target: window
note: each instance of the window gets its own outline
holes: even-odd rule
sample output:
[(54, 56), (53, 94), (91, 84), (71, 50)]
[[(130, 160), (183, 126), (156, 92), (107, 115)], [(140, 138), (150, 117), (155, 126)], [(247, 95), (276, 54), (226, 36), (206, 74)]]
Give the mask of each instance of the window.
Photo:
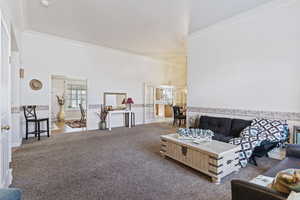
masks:
[(67, 87), (67, 104), (66, 104), (68, 109), (79, 109), (79, 104), (82, 104), (83, 107), (87, 107), (86, 106), (87, 90), (85, 86), (86, 85), (82, 85), (68, 84)]

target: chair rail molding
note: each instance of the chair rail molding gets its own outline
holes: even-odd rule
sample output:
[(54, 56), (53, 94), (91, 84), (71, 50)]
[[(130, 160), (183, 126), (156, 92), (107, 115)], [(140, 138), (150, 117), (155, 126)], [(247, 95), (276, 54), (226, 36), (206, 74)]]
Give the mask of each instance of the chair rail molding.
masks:
[(257, 118), (261, 118), (278, 119), (296, 121), (300, 121), (300, 113), (294, 112), (285, 112), (267, 111), (249, 110), (237, 109), (221, 108), (217, 108), (197, 107), (188, 107), (188, 112), (190, 117), (191, 116), (202, 113), (205, 114), (215, 114), (231, 116), (252, 117)]

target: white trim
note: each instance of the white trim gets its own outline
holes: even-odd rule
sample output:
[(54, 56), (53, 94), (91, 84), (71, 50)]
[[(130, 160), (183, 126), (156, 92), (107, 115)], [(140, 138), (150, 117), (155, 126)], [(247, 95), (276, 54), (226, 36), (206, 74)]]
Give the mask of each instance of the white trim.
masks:
[[(5, 16), (3, 16), (3, 12), (0, 10), (0, 39), (0, 43), (1, 47), (0, 50), (0, 54), (1, 68), (0, 77), (2, 77), (2, 68), (3, 70), (2, 61), (2, 28), (3, 28), (8, 40), (7, 49), (7, 55), (10, 60), (11, 54), (11, 24), (9, 20), (6, 20)], [(0, 180), (2, 180), (1, 187), (7, 187), (11, 184), (12, 180), (12, 170), (9, 165), (12, 159), (11, 156), (11, 145), (12, 136), (10, 131), (8, 138), (8, 149), (0, 149), (1, 154), (3, 150), (4, 150), (4, 154), (8, 154), (8, 161), (9, 162), (4, 165), (8, 164), (8, 169), (4, 169), (4, 173), (6, 173), (5, 177), (1, 177)], [(9, 61), (7, 68), (8, 66), (7, 72), (9, 76), (7, 77), (8, 79), (8, 86), (7, 86), (9, 90), (8, 93), (8, 99), (9, 105), (10, 107), (8, 109), (11, 109), (11, 64)], [(12, 115), (10, 110), (9, 110), (7, 114), (8, 114), (8, 125), (11, 126), (12, 124)], [(2, 138), (2, 136), (1, 135), (0, 138), (0, 143)], [(0, 121), (0, 126), (4, 125), (3, 124), (2, 125)], [(0, 163), (1, 167), (3, 163)], [(0, 80), (1, 84), (2, 80)], [(2, 130), (1, 132), (0, 134), (2, 134)], [(1, 115), (1, 110), (0, 113)], [(2, 161), (1, 159), (0, 162)]]
[(12, 147), (14, 148), (19, 147), (22, 145), (22, 139), (21, 139), (17, 142), (12, 143)]

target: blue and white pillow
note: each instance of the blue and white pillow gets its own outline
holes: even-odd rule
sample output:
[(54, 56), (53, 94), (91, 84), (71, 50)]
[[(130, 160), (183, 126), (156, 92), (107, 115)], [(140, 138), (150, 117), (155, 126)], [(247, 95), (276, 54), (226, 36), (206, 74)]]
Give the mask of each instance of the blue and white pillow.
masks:
[(214, 136), (214, 132), (210, 130), (206, 129), (207, 130), (201, 129), (194, 129), (184, 128), (180, 128), (176, 131), (180, 136), (187, 137), (196, 137), (200, 135), (201, 135), (212, 136), (210, 137)]

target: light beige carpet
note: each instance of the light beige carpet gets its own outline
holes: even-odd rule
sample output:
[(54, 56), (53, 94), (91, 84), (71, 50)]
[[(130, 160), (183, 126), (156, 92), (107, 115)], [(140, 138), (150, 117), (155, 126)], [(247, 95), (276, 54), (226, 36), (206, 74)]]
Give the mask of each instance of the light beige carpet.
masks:
[(265, 158), (258, 160), (259, 167), (250, 165), (236, 174), (231, 175), (223, 180), (221, 185), (216, 185), (210, 182), (208, 177), (200, 173), (182, 165), (170, 159), (164, 159), (159, 155), (160, 143), (159, 135), (175, 132), (168, 124), (153, 124), (135, 127), (131, 129), (125, 128), (117, 128), (110, 132), (106, 131), (96, 131), (55, 135), (50, 138), (44, 138), (40, 141), (32, 139), (28, 141), (18, 150), (13, 155), (13, 187), (22, 188), (24, 200), (182, 200), (231, 200), (230, 179), (238, 178), (250, 180), (279, 161)]

